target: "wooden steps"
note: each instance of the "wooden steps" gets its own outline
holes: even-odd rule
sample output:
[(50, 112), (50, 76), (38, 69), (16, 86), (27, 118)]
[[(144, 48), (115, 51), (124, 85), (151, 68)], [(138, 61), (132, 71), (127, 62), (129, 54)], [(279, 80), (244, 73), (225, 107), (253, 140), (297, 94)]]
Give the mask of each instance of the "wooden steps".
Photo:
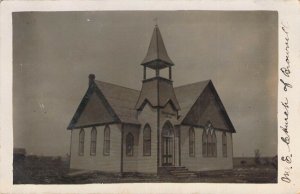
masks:
[(198, 176), (193, 172), (190, 172), (186, 167), (182, 166), (169, 166), (167, 167), (161, 167), (160, 169), (160, 173), (161, 171), (163, 175), (172, 176), (179, 178), (194, 178)]

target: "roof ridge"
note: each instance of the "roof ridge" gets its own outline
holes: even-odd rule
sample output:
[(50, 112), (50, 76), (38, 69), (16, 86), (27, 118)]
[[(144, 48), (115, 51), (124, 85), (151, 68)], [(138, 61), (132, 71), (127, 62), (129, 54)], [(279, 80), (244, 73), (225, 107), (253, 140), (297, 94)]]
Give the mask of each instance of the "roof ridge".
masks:
[(212, 80), (210, 79), (206, 80), (205, 80), (192, 83), (187, 84), (174, 87), (174, 89), (188, 86), (200, 83), (208, 82), (211, 81), (212, 83)]
[(132, 90), (138, 92), (140, 92), (140, 90), (135, 89), (120, 85), (116, 84), (103, 81), (98, 80), (94, 80), (97, 82), (101, 82), (107, 84), (108, 84), (119, 87), (126, 89)]

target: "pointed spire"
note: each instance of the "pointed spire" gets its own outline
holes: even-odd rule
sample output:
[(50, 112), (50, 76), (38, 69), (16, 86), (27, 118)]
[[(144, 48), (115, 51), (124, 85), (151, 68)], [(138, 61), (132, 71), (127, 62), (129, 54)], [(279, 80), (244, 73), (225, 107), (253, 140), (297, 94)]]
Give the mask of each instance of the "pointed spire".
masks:
[(147, 67), (155, 69), (160, 69), (174, 65), (167, 53), (163, 40), (159, 29), (157, 25), (156, 23), (155, 28), (154, 28), (151, 40), (146, 57), (144, 59), (141, 65), (147, 66)]

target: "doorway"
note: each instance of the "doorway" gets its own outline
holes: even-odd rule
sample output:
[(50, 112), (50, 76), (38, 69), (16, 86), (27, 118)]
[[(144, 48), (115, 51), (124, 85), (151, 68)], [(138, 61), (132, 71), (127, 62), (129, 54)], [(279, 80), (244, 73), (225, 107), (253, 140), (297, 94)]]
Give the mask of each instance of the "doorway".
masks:
[(174, 164), (174, 131), (172, 125), (168, 122), (163, 126), (162, 135), (162, 166), (173, 166)]

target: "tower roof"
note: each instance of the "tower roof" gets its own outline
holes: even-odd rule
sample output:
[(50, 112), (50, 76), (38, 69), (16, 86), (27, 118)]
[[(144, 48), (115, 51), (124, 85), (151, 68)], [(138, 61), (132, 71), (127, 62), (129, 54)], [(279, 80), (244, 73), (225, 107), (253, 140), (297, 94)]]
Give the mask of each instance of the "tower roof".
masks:
[(169, 66), (173, 66), (174, 65), (167, 53), (159, 28), (156, 24), (154, 29), (151, 40), (146, 56), (143, 61), (141, 65), (143, 65), (153, 69), (161, 69)]

